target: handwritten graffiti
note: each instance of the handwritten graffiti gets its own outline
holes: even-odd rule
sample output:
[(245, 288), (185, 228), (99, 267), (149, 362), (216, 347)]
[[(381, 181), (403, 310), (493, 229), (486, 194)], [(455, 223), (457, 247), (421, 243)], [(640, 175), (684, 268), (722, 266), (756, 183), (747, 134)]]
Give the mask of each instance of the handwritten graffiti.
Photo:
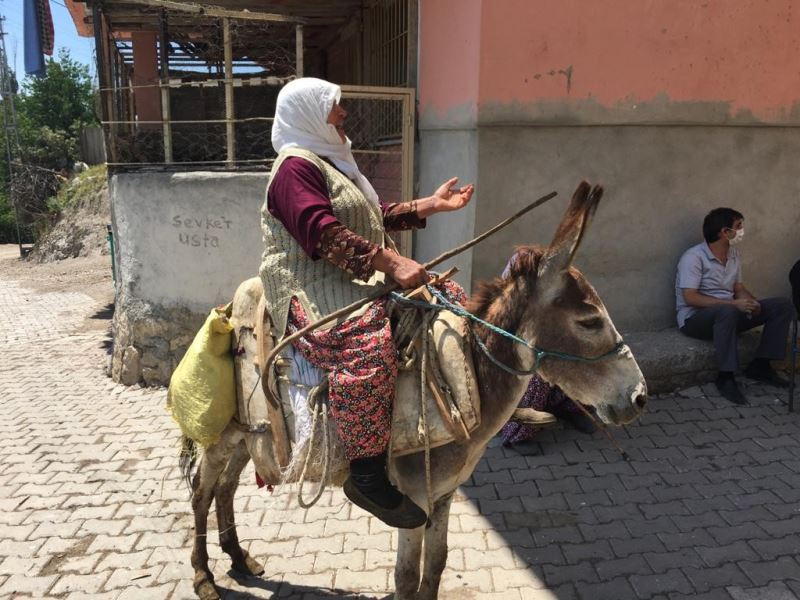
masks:
[(218, 217), (214, 216), (198, 217), (181, 215), (179, 214), (174, 216), (171, 223), (173, 227), (179, 230), (178, 239), (180, 243), (191, 247), (216, 248), (220, 247), (220, 240), (218, 236), (213, 234), (231, 229), (233, 222), (223, 216)]

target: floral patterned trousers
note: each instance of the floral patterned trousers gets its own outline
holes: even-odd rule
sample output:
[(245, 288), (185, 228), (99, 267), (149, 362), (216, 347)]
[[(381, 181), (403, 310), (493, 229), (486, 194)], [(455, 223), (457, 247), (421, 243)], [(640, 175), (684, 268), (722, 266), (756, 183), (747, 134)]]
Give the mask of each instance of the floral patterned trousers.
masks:
[[(295, 348), (312, 364), (328, 373), (330, 405), (339, 435), (344, 445), (346, 458), (350, 460), (380, 455), (386, 451), (390, 440), (392, 407), (398, 368), (397, 352), (393, 340), (386, 298), (374, 302), (362, 315), (347, 320), (325, 331), (316, 330), (294, 342)], [(292, 334), (310, 322), (299, 301), (293, 297), (286, 332)], [(451, 301), (465, 302), (464, 290), (456, 282), (446, 281), (440, 287)]]

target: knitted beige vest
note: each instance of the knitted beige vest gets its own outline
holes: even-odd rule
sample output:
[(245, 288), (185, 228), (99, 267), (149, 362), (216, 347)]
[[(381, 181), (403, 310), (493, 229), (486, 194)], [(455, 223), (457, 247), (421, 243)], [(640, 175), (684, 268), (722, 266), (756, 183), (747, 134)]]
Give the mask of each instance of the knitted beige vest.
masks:
[[(263, 236), (265, 248), (260, 269), (266, 302), (273, 324), (273, 335), (280, 339), (284, 336), (292, 297), (297, 297), (311, 322), (320, 318), (368, 295), (383, 283), (384, 274), (378, 271), (369, 282), (363, 282), (324, 259), (312, 260), (286, 229), (281, 222), (269, 213), (266, 198), (261, 212)], [(384, 245), (384, 230), (381, 210), (367, 199), (350, 179), (314, 153), (297, 148), (292, 148), (280, 154), (274, 162), (267, 187), (267, 195), (273, 177), (287, 157), (300, 157), (314, 164), (322, 173), (326, 181), (334, 215), (346, 227), (375, 244)], [(320, 328), (326, 329), (336, 325), (335, 321)]]

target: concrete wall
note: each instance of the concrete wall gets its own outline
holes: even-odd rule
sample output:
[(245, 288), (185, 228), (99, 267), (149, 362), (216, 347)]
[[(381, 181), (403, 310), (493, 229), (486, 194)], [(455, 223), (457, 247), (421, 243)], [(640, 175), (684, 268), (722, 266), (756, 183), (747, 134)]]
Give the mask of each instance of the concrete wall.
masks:
[(687, 247), (702, 241), (701, 220), (709, 210), (719, 205), (735, 207), (745, 215), (746, 238), (742, 245), (744, 281), (757, 296), (789, 295), (788, 271), (800, 255), (800, 237), (796, 231), (800, 218), (800, 179), (795, 168), (800, 160), (800, 136), (795, 128), (731, 127), (481, 127), (479, 179), (483, 194), (477, 209), (476, 230), (486, 229), (527, 201), (554, 188), (560, 196), (498, 234), (474, 254), (473, 277), (478, 279), (498, 275), (515, 243), (548, 244), (580, 177), (604, 184), (606, 193), (575, 262), (598, 289), (617, 325), (624, 330), (651, 330), (674, 326), (674, 282), (676, 261)]
[(471, 164), (478, 189), (471, 213), (451, 228), (443, 222), (416, 237), (422, 259), (491, 226), (537, 196), (554, 189), (562, 195), (465, 256), (473, 280), (498, 275), (516, 243), (548, 243), (575, 186), (582, 177), (605, 185), (607, 194), (577, 261), (600, 291), (619, 327), (629, 330), (651, 330), (674, 326), (674, 266), (683, 249), (702, 240), (701, 219), (712, 208), (724, 204), (745, 213), (747, 234), (743, 249), (746, 282), (757, 295), (786, 294), (788, 269), (800, 255), (798, 183), (794, 167), (800, 157), (800, 20), (790, 0), (643, 2), (636, 0), (590, 3), (579, 0), (430, 0), (420, 4), (420, 178), (423, 194), (436, 178)]
[(794, 0), (763, 0), (654, 2), (638, 0), (611, 0), (599, 3), (582, 0), (482, 0), (481, 5), (479, 84), (479, 110), (496, 106), (506, 109), (494, 118), (524, 117), (549, 121), (611, 122), (674, 121), (743, 123), (752, 122), (799, 123), (798, 99), (800, 40), (800, 15)]
[[(427, 0), (420, 3), (419, 68), (419, 130), (420, 138), (416, 170), (420, 197), (429, 195), (448, 178), (458, 176), (462, 184), (478, 181), (478, 134), (477, 125), (479, 80), (476, 68), (480, 57), (481, 0)], [(426, 230), (415, 233), (414, 255), (417, 260), (425, 261), (473, 237), (475, 220), (475, 206), (481, 200), (482, 192), (478, 187), (470, 206), (461, 211), (430, 217)], [(455, 264), (461, 270), (456, 279), (469, 290), (472, 278), (472, 249), (443, 265), (443, 269)]]
[[(420, 196), (429, 195), (440, 185), (452, 176), (458, 176), (464, 184), (478, 180), (478, 134), (476, 129), (451, 129), (447, 130), (421, 130), (420, 135), (420, 147), (417, 173), (420, 184)], [(471, 205), (461, 211), (436, 215), (428, 218), (426, 228), (415, 232), (413, 248), (415, 260), (425, 262), (454, 247), (472, 238), (475, 230), (475, 208), (482, 198), (476, 193)], [(460, 271), (454, 278), (469, 291), (472, 279), (473, 251), (469, 250), (436, 268), (441, 271), (456, 265)]]
[(111, 370), (113, 379), (129, 385), (142, 381), (148, 385), (167, 385), (172, 372), (212, 307), (229, 302), (241, 281), (257, 275), (263, 247), (260, 228), (260, 209), (266, 184), (266, 174), (246, 174), (195, 172), (170, 174), (160, 173), (117, 174), (112, 177), (110, 191), (116, 253), (117, 285), (113, 327), (114, 343)]
[(259, 209), (263, 203), (266, 175), (258, 173), (235, 174), (226, 173), (193, 172), (168, 174), (150, 173), (113, 175), (111, 182), (111, 197), (117, 254), (120, 292), (164, 306), (182, 306), (205, 314), (212, 306), (230, 301), (238, 284), (245, 279), (257, 275), (262, 251)]

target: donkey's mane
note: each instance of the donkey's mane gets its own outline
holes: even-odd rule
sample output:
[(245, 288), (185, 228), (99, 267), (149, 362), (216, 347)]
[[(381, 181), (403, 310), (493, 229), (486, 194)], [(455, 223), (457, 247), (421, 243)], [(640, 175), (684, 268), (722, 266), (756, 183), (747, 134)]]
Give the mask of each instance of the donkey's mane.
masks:
[[(533, 245), (522, 245), (515, 247), (514, 258), (507, 277), (496, 277), (492, 279), (479, 282), (468, 302), (467, 309), (475, 314), (485, 318), (492, 309), (492, 305), (497, 299), (512, 295), (517, 284), (517, 279), (521, 276), (532, 283), (536, 277), (541, 259), (544, 254), (544, 248)], [(500, 323), (495, 323), (501, 327)]]
[[(516, 247), (513, 261), (507, 277), (497, 277), (487, 281), (480, 282), (467, 304), (467, 309), (484, 320), (513, 333), (517, 332), (528, 305), (527, 299), (533, 293), (540, 262), (544, 254), (544, 249), (538, 246), (527, 245)], [(492, 390), (492, 394), (503, 397), (514, 384), (513, 378), (509, 378), (505, 373), (488, 363), (482, 353), (473, 344), (473, 358), (479, 373), (482, 387)], [(483, 341), (490, 352), (496, 359), (513, 368), (520, 368), (519, 359), (512, 342), (506, 338), (489, 331), (484, 326), (476, 325), (473, 330)]]

